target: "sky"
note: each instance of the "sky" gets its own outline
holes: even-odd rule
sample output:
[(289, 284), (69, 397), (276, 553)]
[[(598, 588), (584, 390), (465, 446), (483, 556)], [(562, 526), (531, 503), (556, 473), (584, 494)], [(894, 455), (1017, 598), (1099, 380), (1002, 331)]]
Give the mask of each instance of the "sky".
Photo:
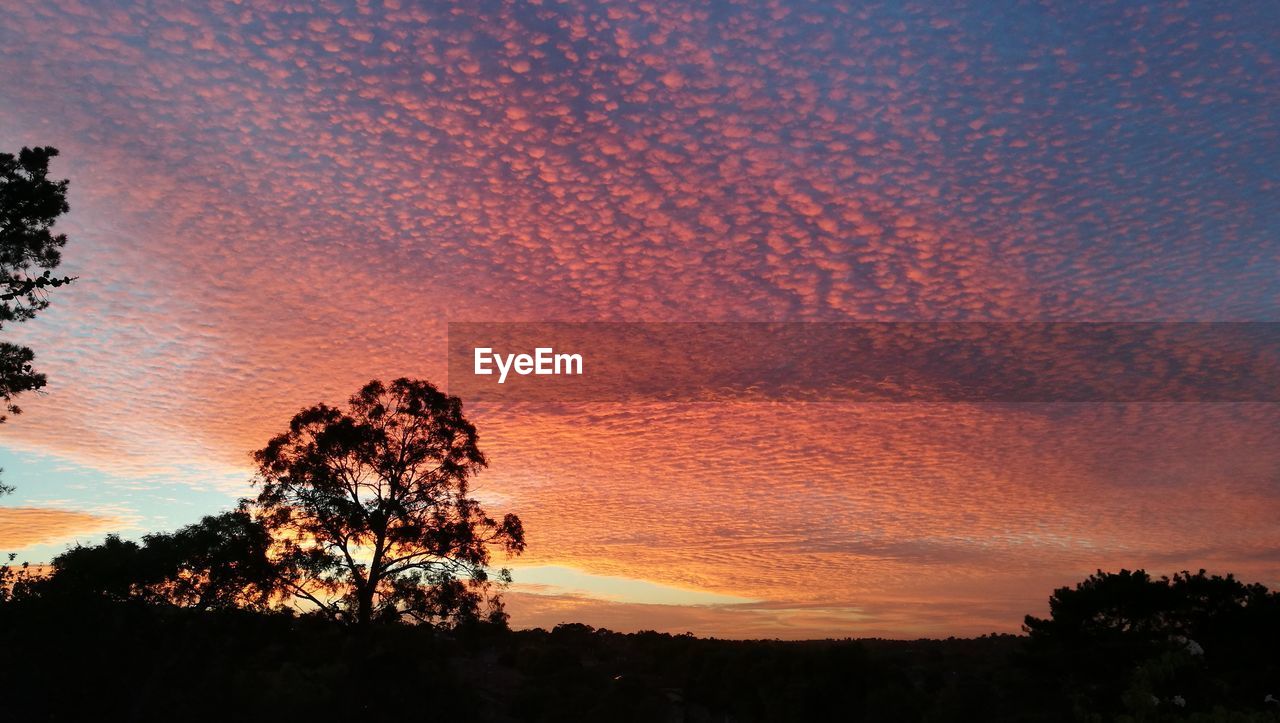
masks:
[[(369, 378), (419, 377), (446, 384), (448, 322), (531, 321), (1280, 321), (1280, 4), (1233, 3), (458, 2), (19, 2), (0, 0), (0, 149), (56, 145), (55, 175), (72, 179), (63, 272), (80, 277), (37, 320), (3, 330), (7, 339), (32, 346), (50, 385), (0, 428), (0, 467), (16, 492), (0, 501), (0, 551), (43, 562), (71, 544), (177, 527), (252, 493), (250, 456), (307, 404), (341, 402)], [(1280, 405), (1272, 403), (714, 403), (586, 401), (532, 408), (463, 400), (490, 462), (475, 488), (491, 512), (517, 511), (529, 535), (507, 602), (515, 628), (567, 622), (732, 637), (906, 637), (1016, 632), (1024, 613), (1044, 614), (1049, 593), (1100, 568), (1203, 568), (1280, 587)]]

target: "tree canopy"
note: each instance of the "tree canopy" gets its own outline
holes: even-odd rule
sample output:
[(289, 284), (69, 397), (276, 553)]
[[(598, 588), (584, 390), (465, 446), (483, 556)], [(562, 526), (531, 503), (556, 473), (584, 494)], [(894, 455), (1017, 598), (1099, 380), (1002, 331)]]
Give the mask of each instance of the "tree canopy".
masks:
[(1274, 652), (1280, 645), (1280, 597), (1260, 584), (1247, 584), (1230, 575), (1209, 575), (1203, 570), (1156, 578), (1141, 570), (1100, 571), (1072, 587), (1059, 588), (1049, 599), (1049, 618), (1026, 617), (1024, 626), (1033, 660), (1065, 692), (1101, 707), (1123, 708), (1133, 713), (1150, 714), (1159, 701), (1193, 700), (1202, 705), (1207, 701), (1238, 699), (1261, 700), (1269, 691), (1276, 668)]
[[(335, 620), (364, 625), (376, 620), (407, 620), (450, 625), (472, 619), (505, 620), (500, 596), (493, 593), (489, 569), (491, 547), (516, 555), (526, 546), (520, 518), (511, 513), (498, 520), (488, 516), (470, 492), (470, 479), (486, 465), (475, 427), (463, 416), (461, 401), (424, 381), (401, 378), (387, 384), (372, 380), (350, 398), (346, 410), (321, 404), (301, 410), (291, 421), (288, 429), (255, 453), (261, 490), (253, 506), (281, 548), (280, 563), (289, 573), (283, 577), (294, 594)], [(510, 581), (505, 568), (498, 573), (499, 582)]]
[(141, 544), (111, 534), (101, 545), (78, 545), (54, 558), (48, 576), (31, 580), (29, 592), (56, 597), (98, 597), (113, 601), (137, 600), (149, 603), (204, 610), (245, 608), (265, 610), (274, 598), (279, 585), (276, 567), (270, 556), (271, 538), (265, 527), (242, 509), (209, 517), (170, 533), (145, 534)]
[(1125, 641), (1163, 642), (1173, 637), (1196, 638), (1218, 637), (1226, 628), (1247, 629), (1279, 603), (1262, 584), (1246, 584), (1232, 576), (1208, 575), (1204, 570), (1194, 573), (1183, 571), (1171, 577), (1154, 578), (1143, 570), (1121, 570), (1115, 574), (1100, 571), (1074, 586), (1056, 589), (1049, 601), (1051, 617), (1044, 619), (1026, 615), (1024, 629), (1036, 640), (1086, 644)]
[[(5, 323), (27, 321), (48, 306), (47, 290), (72, 282), (72, 277), (54, 277), (51, 272), (61, 263), (61, 251), (67, 240), (65, 234), (54, 234), (51, 229), (56, 220), (70, 209), (66, 197), (69, 181), (48, 178), (50, 160), (59, 154), (53, 147), (23, 148), (18, 154), (0, 153), (0, 329)], [(0, 423), (9, 415), (22, 411), (13, 401), (21, 393), (43, 388), (47, 378), (33, 369), (34, 353), (30, 348), (0, 341)]]

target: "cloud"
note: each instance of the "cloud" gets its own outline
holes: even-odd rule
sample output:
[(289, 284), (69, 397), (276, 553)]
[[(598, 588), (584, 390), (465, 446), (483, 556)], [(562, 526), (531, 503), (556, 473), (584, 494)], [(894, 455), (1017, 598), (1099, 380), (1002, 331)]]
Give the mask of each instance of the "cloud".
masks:
[[(1271, 50), (1272, 9), (1076, 7), (1057, 13), (1029, 4), (994, 17), (980, 8), (779, 3), (376, 3), (303, 8), (266, 3), (84, 3), (54, 0), (8, 6), (0, 35), (0, 77), (8, 78), (0, 108), (2, 147), (49, 143), (63, 149), (55, 171), (72, 179), (65, 272), (79, 277), (38, 321), (5, 330), (34, 349), (51, 386), (5, 426), (6, 445), (58, 455), (145, 484), (193, 468), (189, 485), (223, 485), (304, 404), (339, 402), (371, 377), (445, 378), (448, 320), (821, 321), (842, 320), (1272, 320), (1280, 303), (1280, 197), (1275, 186), (1280, 70)], [(552, 414), (470, 405), (492, 465), (479, 484), (497, 508), (520, 511), (531, 534), (528, 561), (789, 605), (771, 614), (662, 609), (672, 622), (767, 636), (820, 603), (888, 629), (970, 630), (1018, 619), (1049, 592), (1105, 563), (1180, 565), (1208, 559), (1269, 582), (1279, 581), (1276, 410), (1265, 405), (897, 406), (650, 405), (577, 405)], [(810, 612), (790, 630), (818, 630), (845, 613)], [(606, 621), (651, 609), (590, 602)]]
[(29, 507), (0, 507), (0, 548), (7, 552), (17, 552), (23, 548), (42, 543), (72, 539), (77, 536), (96, 534), (117, 523), (113, 518), (82, 511)]

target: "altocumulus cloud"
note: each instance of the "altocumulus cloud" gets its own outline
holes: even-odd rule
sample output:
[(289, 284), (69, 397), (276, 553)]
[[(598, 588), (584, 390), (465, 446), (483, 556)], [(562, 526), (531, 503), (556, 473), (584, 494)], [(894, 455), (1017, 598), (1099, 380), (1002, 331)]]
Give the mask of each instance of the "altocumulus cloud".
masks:
[[(445, 377), (444, 325), (450, 320), (775, 320), (1272, 319), (1280, 305), (1280, 197), (1274, 183), (1280, 71), (1271, 50), (1276, 8), (1018, 7), (1000, 15), (927, 3), (870, 7), (838, 3), (374, 3), (309, 10), (256, 3), (49, 3), (2, 2), (0, 77), (12, 78), (0, 106), (3, 146), (49, 142), (63, 150), (58, 171), (73, 178), (67, 272), (81, 277), (39, 322), (14, 331), (38, 350), (52, 387), (4, 430), (7, 442), (149, 481), (178, 461), (214, 470), (248, 470), (247, 456), (304, 404), (339, 401), (371, 376)], [(1053, 586), (1107, 564), (1222, 562), (1257, 580), (1279, 576), (1276, 410), (1265, 406), (1090, 405), (1072, 409), (928, 405), (794, 408), (596, 405), (525, 411), (471, 406), (494, 466), (479, 481), (525, 518), (532, 541), (527, 561), (764, 601), (768, 614), (725, 606), (689, 609), (673, 628), (766, 631), (800, 618), (872, 628), (979, 632), (1016, 623)], [(97, 525), (91, 513), (10, 512), (0, 519), (13, 539), (68, 539)], [(625, 603), (578, 601), (586, 617), (624, 621)], [(975, 589), (1000, 598), (985, 609)]]

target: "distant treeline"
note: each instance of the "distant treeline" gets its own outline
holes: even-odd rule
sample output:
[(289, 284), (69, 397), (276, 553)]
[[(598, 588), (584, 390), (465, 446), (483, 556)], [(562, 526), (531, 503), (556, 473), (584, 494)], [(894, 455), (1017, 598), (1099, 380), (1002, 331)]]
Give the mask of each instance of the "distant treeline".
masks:
[(1053, 594), (1048, 619), (1027, 618), (1024, 635), (938, 640), (727, 641), (654, 633), (621, 634), (573, 623), (547, 630), (509, 631), (503, 623), (475, 619), (446, 626), (393, 622), (361, 627), (342, 624), (319, 614), (183, 606), (150, 598), (96, 593), (80, 579), (61, 584), (55, 573), (0, 598), (0, 677), (7, 693), (0, 719), (62, 721), (99, 720), (690, 721), (1280, 721), (1280, 597), (1261, 586), (1199, 572), (1155, 579), (1142, 572), (1100, 573)]

